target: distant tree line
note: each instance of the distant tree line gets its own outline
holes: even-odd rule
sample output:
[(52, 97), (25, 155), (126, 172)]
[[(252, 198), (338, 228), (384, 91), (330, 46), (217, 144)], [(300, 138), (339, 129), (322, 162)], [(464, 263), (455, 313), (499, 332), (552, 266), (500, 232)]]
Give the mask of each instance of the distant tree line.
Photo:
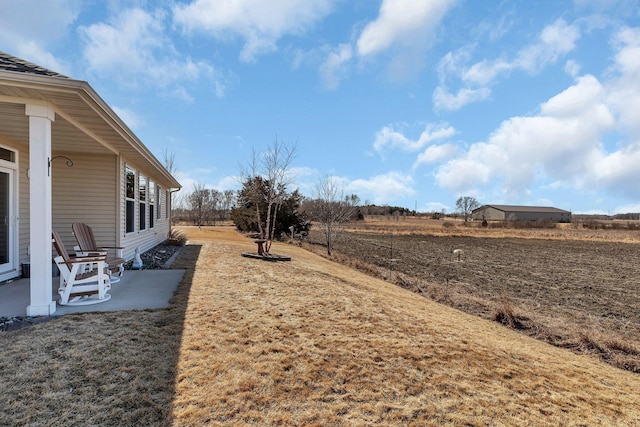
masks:
[(587, 221), (604, 220), (602, 221), (611, 220), (633, 220), (637, 221), (640, 220), (640, 213), (621, 213), (612, 215), (600, 214), (573, 214), (572, 217), (574, 221)]
[(366, 204), (362, 206), (359, 206), (359, 212), (362, 216), (367, 215), (394, 216), (403, 216), (414, 215), (415, 211), (402, 207), (384, 205), (380, 206), (373, 204)]
[(191, 192), (183, 195), (177, 199), (172, 212), (172, 219), (174, 223), (190, 224), (199, 226), (214, 225), (218, 222), (229, 220), (231, 211), (236, 204), (237, 196), (235, 191), (230, 190), (220, 191), (215, 189), (205, 188), (204, 184), (195, 183)]
[(640, 220), (640, 213), (626, 213), (622, 214), (615, 214), (612, 219), (631, 220)]

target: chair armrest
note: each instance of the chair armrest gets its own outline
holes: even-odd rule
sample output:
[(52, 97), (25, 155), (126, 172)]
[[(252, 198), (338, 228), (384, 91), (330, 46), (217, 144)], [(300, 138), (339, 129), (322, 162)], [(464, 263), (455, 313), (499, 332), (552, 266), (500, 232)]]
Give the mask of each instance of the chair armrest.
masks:
[(72, 264), (83, 263), (90, 263), (105, 262), (106, 260), (106, 256), (84, 257), (75, 257), (70, 260), (71, 265)]

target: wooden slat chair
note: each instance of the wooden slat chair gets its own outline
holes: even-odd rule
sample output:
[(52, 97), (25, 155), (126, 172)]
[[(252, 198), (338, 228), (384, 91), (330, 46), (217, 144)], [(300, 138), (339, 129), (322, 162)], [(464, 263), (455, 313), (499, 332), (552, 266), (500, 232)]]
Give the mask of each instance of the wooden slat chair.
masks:
[(60, 271), (60, 285), (58, 290), (61, 305), (83, 305), (94, 304), (107, 301), (112, 297), (108, 292), (111, 287), (110, 280), (110, 276), (107, 270), (106, 256), (88, 257), (71, 257), (66, 250), (57, 232), (53, 231), (52, 236), (55, 249), (58, 255), (54, 259)]
[[(72, 224), (72, 229), (78, 244), (75, 248), (76, 252), (76, 256), (90, 256), (103, 255), (107, 257), (106, 261), (113, 276), (121, 277), (124, 272), (124, 265), (125, 261), (121, 254), (124, 247), (99, 247), (97, 244), (91, 227), (84, 223), (76, 222)], [(115, 256), (109, 256), (108, 251), (113, 249), (115, 252)], [(119, 280), (112, 277), (112, 282)]]

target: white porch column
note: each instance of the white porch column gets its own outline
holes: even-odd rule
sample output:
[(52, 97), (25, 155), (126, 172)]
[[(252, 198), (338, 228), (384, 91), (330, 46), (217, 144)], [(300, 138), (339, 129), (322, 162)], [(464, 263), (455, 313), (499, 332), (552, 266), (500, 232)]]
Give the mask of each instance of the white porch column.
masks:
[(27, 316), (45, 316), (53, 314), (56, 309), (56, 302), (52, 300), (52, 228), (51, 179), (49, 166), (51, 154), (51, 124), (54, 120), (55, 113), (48, 105), (26, 105), (25, 112), (29, 117), (29, 163), (30, 215), (30, 304), (27, 308)]

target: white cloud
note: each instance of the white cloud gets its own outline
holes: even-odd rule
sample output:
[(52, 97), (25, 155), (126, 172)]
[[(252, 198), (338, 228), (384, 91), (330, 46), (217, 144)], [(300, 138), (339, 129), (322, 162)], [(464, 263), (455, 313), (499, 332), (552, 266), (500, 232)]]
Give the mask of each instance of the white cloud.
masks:
[(69, 75), (70, 67), (50, 53), (49, 49), (60, 43), (64, 43), (70, 27), (76, 21), (81, 10), (82, 3), (78, 0), (41, 1), (37, 0), (24, 0), (20, 1), (2, 1), (0, 16), (0, 45), (5, 52), (46, 67), (54, 71)]
[(220, 191), (225, 191), (229, 190), (234, 191), (240, 190), (242, 187), (241, 180), (241, 176), (226, 176), (217, 181), (212, 187)]
[(461, 77), (464, 82), (468, 84), (481, 85), (487, 85), (494, 81), (500, 74), (510, 71), (514, 67), (513, 64), (503, 59), (498, 59), (496, 60), (484, 60), (474, 64), (463, 72)]
[(627, 147), (621, 150), (609, 154), (598, 160), (597, 167), (594, 171), (598, 184), (602, 185), (617, 193), (622, 194), (630, 198), (636, 198), (640, 197), (640, 190), (637, 183), (640, 182), (640, 170), (638, 166), (640, 163), (640, 149), (636, 146), (634, 147)]
[[(455, 192), (468, 192), (476, 187), (488, 184), (493, 177), (493, 171), (491, 166), (470, 158), (470, 154), (458, 158), (450, 160), (438, 169), (435, 175), (436, 180), (439, 185)], [(479, 150), (481, 146), (476, 146), (474, 150)]]
[(171, 92), (171, 96), (177, 99), (183, 100), (182, 101), (186, 104), (193, 104), (195, 101), (194, 97), (183, 87), (181, 86), (176, 86)]
[(413, 188), (413, 180), (411, 176), (393, 172), (376, 176), (369, 179), (357, 179), (350, 182), (347, 186), (347, 192), (358, 195), (361, 200), (372, 200), (377, 204), (392, 204), (395, 200), (400, 200), (404, 197), (413, 196), (417, 193)]
[(573, 60), (568, 60), (565, 65), (564, 69), (566, 73), (575, 78), (579, 75), (581, 68), (580, 64)]
[(389, 77), (395, 80), (402, 80), (415, 75), (423, 68), (426, 53), (432, 42), (435, 29), (446, 14), (455, 4), (457, 0), (383, 0), (377, 18), (367, 24), (356, 41), (356, 51), (359, 57), (365, 59), (375, 57), (385, 52), (389, 59), (388, 71)]
[(539, 38), (538, 42), (520, 51), (514, 63), (516, 67), (531, 73), (536, 73), (542, 68), (551, 63), (555, 63), (560, 57), (575, 49), (575, 43), (580, 37), (580, 32), (577, 26), (567, 24), (563, 19), (559, 19), (551, 25), (544, 28)]
[(195, 0), (185, 5), (181, 4), (174, 7), (174, 17), (176, 22), (190, 32), (203, 32), (220, 40), (226, 40), (230, 38), (239, 37), (244, 40), (244, 45), (240, 54), (240, 60), (247, 62), (253, 62), (257, 56), (276, 51), (278, 40), (286, 35), (298, 35), (303, 34), (332, 11), (334, 0), (273, 0), (269, 1), (257, 0), (237, 0), (232, 2), (221, 0)]
[(629, 204), (618, 206), (614, 209), (614, 214), (629, 213), (636, 213), (640, 212), (640, 203), (636, 203), (634, 204)]
[(614, 46), (617, 50), (614, 64), (611, 70), (616, 75), (608, 84), (608, 100), (615, 112), (619, 115), (621, 123), (630, 131), (632, 140), (640, 145), (640, 28), (622, 28), (615, 36), (613, 42)]
[(205, 188), (218, 190), (219, 191), (228, 191), (226, 190), (236, 191), (242, 188), (242, 177), (232, 175), (223, 177), (212, 183), (209, 176), (212, 171), (207, 169), (198, 169), (191, 171), (175, 171), (174, 176), (178, 182), (182, 185), (182, 189), (176, 193), (177, 203), (179, 205), (184, 202), (184, 198), (193, 191), (196, 185), (204, 185)]
[(538, 116), (514, 117), (502, 123), (486, 142), (472, 145), (465, 154), (442, 165), (436, 173), (437, 182), (444, 187), (460, 191), (486, 186), (503, 185), (507, 195), (525, 194), (535, 182), (548, 182), (551, 188), (566, 187), (586, 192), (602, 189), (634, 199), (640, 198), (640, 170), (637, 166), (640, 162), (640, 29), (623, 28), (614, 36), (615, 59), (607, 74), (608, 80), (602, 82), (592, 75), (577, 77), (574, 85), (541, 104)]
[(428, 36), (446, 13), (455, 2), (448, 0), (383, 0), (377, 19), (365, 27), (357, 42), (357, 49), (360, 56), (375, 55), (396, 45), (409, 46), (424, 44), (428, 42)]
[(398, 148), (405, 151), (418, 151), (431, 142), (436, 140), (445, 139), (455, 135), (456, 131), (453, 127), (446, 124), (442, 124), (436, 125), (432, 124), (428, 124), (420, 135), (415, 141), (408, 138), (402, 133), (394, 129), (393, 126), (385, 126), (375, 134), (374, 148), (378, 153), (387, 147), (394, 148)]
[(335, 49), (330, 51), (320, 69), (320, 75), (325, 88), (331, 90), (335, 90), (338, 86), (341, 78), (348, 71), (348, 64), (353, 55), (352, 46), (349, 44), (341, 44)]
[(127, 108), (113, 107), (113, 109), (116, 113), (127, 125), (127, 126), (133, 130), (135, 130), (144, 124), (144, 120), (140, 117), (133, 111)]
[[(444, 16), (458, 0), (382, 0), (376, 19), (366, 24), (354, 42), (343, 43), (333, 48), (328, 48), (329, 52), (320, 66), (319, 73), (325, 89), (335, 90), (344, 76), (348, 74), (355, 59), (367, 61), (385, 53), (385, 57), (388, 61), (388, 76), (394, 80), (403, 80), (420, 72), (423, 67), (425, 55), (432, 41), (435, 29)], [(306, 52), (302, 53), (298, 51), (294, 60), (294, 68), (298, 65), (312, 54)]]
[(564, 20), (560, 19), (543, 29), (536, 42), (520, 50), (512, 61), (503, 58), (492, 60), (484, 60), (474, 64), (462, 74), (462, 80), (470, 84), (485, 85), (492, 83), (497, 77), (504, 73), (515, 69), (519, 69), (533, 74), (538, 72), (547, 65), (555, 62), (562, 56), (575, 49), (575, 43), (581, 35), (577, 26), (567, 24)]
[[(204, 62), (195, 62), (188, 58), (183, 58), (174, 47), (165, 27), (166, 14), (160, 10), (150, 12), (140, 9), (129, 9), (122, 11), (107, 23), (97, 23), (79, 29), (85, 42), (83, 54), (91, 70), (97, 74), (112, 76), (123, 84), (133, 87), (138, 86), (148, 86), (166, 88), (182, 82), (194, 82), (202, 78), (213, 78), (215, 74), (213, 67)], [(172, 90), (180, 98), (189, 100), (189, 96), (179, 87)], [(216, 89), (217, 94), (224, 93)]]
[(313, 188), (320, 174), (317, 170), (309, 167), (299, 166), (295, 166), (288, 169), (287, 177), (292, 183), (288, 189), (290, 191), (297, 189), (304, 195), (311, 195), (313, 191)]
[(440, 202), (429, 202), (425, 204), (424, 204), (422, 208), (418, 210), (422, 212), (447, 212), (450, 208), (451, 210), (450, 206)]
[(475, 89), (465, 88), (460, 89), (457, 94), (452, 94), (444, 86), (439, 86), (434, 90), (433, 99), (434, 107), (438, 110), (444, 110), (453, 111), (458, 110), (471, 103), (485, 100), (491, 98), (491, 89), (484, 87)]
[(493, 183), (497, 180), (503, 184), (507, 194), (517, 194), (526, 191), (535, 181), (552, 179), (582, 190), (594, 181), (596, 170), (602, 167), (603, 148), (601, 136), (615, 127), (615, 119), (606, 104), (602, 85), (592, 76), (585, 76), (578, 79), (575, 84), (541, 105), (539, 116), (515, 117), (503, 122), (485, 143), (473, 144), (465, 154), (441, 166), (436, 173), (436, 179), (443, 187), (458, 191), (464, 191)]
[[(441, 60), (438, 67), (438, 72), (440, 79), (440, 84), (434, 91), (433, 98), (435, 109), (450, 110), (457, 110), (471, 103), (485, 100), (490, 97), (491, 92), (488, 86), (492, 85), (501, 75), (517, 70), (521, 70), (533, 74), (537, 73), (547, 65), (557, 62), (560, 58), (573, 50), (576, 42), (580, 36), (580, 32), (577, 26), (568, 24), (563, 19), (558, 19), (553, 24), (549, 25), (542, 30), (536, 42), (519, 50), (513, 59), (509, 59), (504, 54), (495, 59), (485, 59), (468, 66), (463, 66), (464, 62), (469, 60), (473, 49), (469, 47), (447, 53)], [(447, 89), (447, 80), (459, 79), (462, 87), (454, 94)], [(568, 64), (568, 69), (577, 74), (576, 64)]]
[(587, 75), (577, 79), (577, 84), (568, 88), (541, 105), (541, 111), (543, 115), (558, 117), (570, 117), (578, 115), (582, 112), (601, 101), (603, 93), (603, 88), (600, 83), (594, 76)]
[(444, 144), (440, 145), (434, 145), (430, 146), (425, 150), (418, 156), (416, 161), (413, 166), (414, 169), (423, 164), (439, 162), (454, 155), (457, 151), (457, 147), (453, 144)]

